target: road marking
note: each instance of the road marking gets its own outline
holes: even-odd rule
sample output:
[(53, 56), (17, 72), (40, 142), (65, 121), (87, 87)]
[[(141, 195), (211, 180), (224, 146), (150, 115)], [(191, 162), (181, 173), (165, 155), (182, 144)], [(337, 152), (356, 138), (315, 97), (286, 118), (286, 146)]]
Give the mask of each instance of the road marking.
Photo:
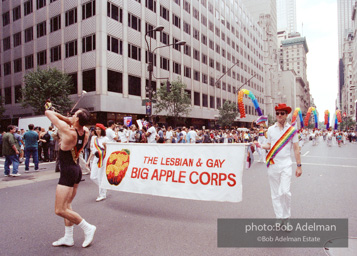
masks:
[(310, 151), (308, 151), (302, 156), (306, 156)]
[(304, 162), (301, 164), (306, 165), (312, 165), (321, 166), (336, 167), (352, 168), (357, 168), (357, 166), (347, 165), (341, 165), (327, 164), (311, 163), (306, 163)]

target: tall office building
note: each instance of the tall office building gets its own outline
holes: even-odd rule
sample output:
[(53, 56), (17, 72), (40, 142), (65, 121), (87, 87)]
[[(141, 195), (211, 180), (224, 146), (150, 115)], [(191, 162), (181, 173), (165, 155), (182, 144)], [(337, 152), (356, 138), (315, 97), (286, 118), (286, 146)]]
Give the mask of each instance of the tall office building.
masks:
[(352, 12), (354, 4), (357, 0), (337, 0), (338, 20), (338, 36), (339, 58), (342, 58), (344, 41), (348, 36), (349, 32), (351, 32), (352, 28)]
[[(236, 102), (238, 88), (249, 81), (245, 86), (254, 93), (263, 111), (265, 111), (264, 100), (263, 42), (261, 29), (239, 0), (204, 0), (198, 1), (170, 0), (99, 0), (1, 0), (2, 23), (1, 30), (1, 95), (5, 97), (6, 117), (13, 118), (32, 114), (31, 109), (23, 109), (17, 100), (21, 97), (24, 75), (30, 71), (54, 67), (70, 75), (74, 82), (72, 98), (76, 98), (84, 89), (87, 93), (78, 106), (89, 108), (94, 119), (104, 123), (108, 120), (123, 122), (124, 116), (132, 116), (134, 120), (145, 117), (146, 109), (142, 101), (146, 99), (146, 88), (148, 84), (147, 44), (145, 39), (151, 42), (151, 50), (155, 49), (153, 73), (153, 87), (158, 88), (163, 81), (181, 79), (187, 86), (187, 91), (191, 99), (191, 111), (188, 116), (187, 124), (211, 126), (220, 107), (227, 101)], [(241, 121), (252, 122), (257, 116), (253, 103), (247, 100), (246, 105), (247, 118)], [(163, 32), (146, 33), (159, 25), (164, 27)], [(160, 113), (157, 119), (160, 123), (165, 123), (165, 113)], [(187, 41), (185, 46), (172, 45), (181, 40)]]
[(343, 92), (342, 91), (345, 84), (345, 72), (346, 64), (344, 63), (343, 54), (344, 45), (345, 41), (348, 37), (349, 33), (351, 33), (353, 28), (352, 21), (352, 12), (355, 0), (337, 0), (338, 22), (338, 41), (339, 63), (338, 65), (339, 69), (339, 77), (338, 96), (337, 107), (342, 109), (342, 96)]
[(296, 16), (296, 0), (276, 0), (277, 14), (277, 23), (278, 31), (286, 31), (288, 34), (297, 32), (297, 26), (296, 21), (297, 23)]

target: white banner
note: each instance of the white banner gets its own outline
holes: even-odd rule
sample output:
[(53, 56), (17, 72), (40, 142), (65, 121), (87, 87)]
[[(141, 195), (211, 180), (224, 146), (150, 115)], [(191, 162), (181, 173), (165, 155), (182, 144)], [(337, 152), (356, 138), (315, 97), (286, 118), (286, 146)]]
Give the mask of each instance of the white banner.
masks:
[(108, 143), (106, 149), (106, 155), (104, 160), (101, 187), (113, 190), (178, 198), (214, 201), (240, 202), (242, 199), (242, 177), (246, 156), (246, 144), (160, 144)]

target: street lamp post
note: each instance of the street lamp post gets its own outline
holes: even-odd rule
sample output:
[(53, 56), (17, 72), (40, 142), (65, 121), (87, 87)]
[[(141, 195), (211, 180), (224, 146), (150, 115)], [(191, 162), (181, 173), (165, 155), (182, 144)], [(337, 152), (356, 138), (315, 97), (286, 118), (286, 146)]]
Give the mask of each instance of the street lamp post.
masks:
[[(148, 53), (148, 65), (147, 69), (149, 73), (149, 83), (148, 87), (149, 93), (149, 99), (148, 106), (147, 107), (149, 111), (147, 111), (149, 117), (149, 121), (151, 122), (153, 121), (152, 112), (152, 98), (153, 94), (152, 89), (153, 66), (153, 57), (154, 53), (157, 49), (171, 46), (176, 45), (180, 45), (178, 46), (185, 45), (187, 41), (182, 40), (168, 45), (159, 46), (155, 48), (152, 51), (151, 46), (151, 36), (150, 39), (150, 44), (147, 40), (147, 35), (152, 32), (160, 32), (165, 28), (161, 25), (160, 25), (146, 32), (145, 36), (145, 40), (147, 45)], [(155, 79), (159, 79), (161, 78), (157, 78)]]

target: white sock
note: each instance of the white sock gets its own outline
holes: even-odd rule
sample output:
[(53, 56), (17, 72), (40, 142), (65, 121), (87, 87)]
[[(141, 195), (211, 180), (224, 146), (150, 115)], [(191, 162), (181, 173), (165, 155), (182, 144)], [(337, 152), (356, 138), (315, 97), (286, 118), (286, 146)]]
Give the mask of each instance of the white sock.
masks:
[(83, 219), (78, 225), (81, 229), (82, 228), (85, 233), (91, 230), (92, 225), (87, 222)]
[(68, 240), (68, 239), (73, 240), (73, 226), (65, 226), (65, 233), (64, 238)]

